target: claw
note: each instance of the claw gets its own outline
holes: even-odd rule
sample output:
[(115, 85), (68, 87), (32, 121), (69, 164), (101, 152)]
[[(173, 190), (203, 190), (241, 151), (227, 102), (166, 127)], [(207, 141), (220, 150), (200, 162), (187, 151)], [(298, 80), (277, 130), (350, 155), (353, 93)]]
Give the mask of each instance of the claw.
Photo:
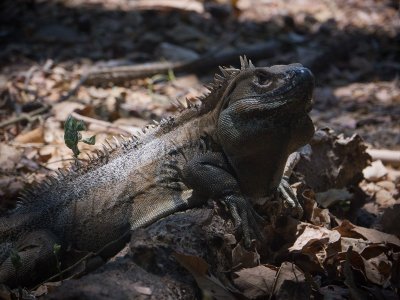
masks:
[(236, 195), (229, 195), (224, 198), (224, 201), (227, 205), (229, 210), (234, 221), (235, 227), (241, 230), (243, 235), (244, 243), (245, 247), (248, 248), (251, 246), (251, 237), (254, 236), (261, 241), (263, 238), (258, 223), (264, 220), (253, 208), (249, 202), (244, 198), (240, 196)]
[(297, 218), (300, 219), (303, 215), (303, 209), (296, 196), (294, 192), (290, 186), (287, 178), (283, 177), (278, 188), (278, 191), (282, 198), (284, 202), (285, 206), (290, 208), (292, 216)]

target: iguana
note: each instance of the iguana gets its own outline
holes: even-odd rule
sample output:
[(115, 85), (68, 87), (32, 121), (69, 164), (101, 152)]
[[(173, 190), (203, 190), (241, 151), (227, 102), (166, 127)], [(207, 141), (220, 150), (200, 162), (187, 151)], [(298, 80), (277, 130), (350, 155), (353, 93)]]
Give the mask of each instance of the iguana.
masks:
[(138, 137), (133, 137), (116, 147), (108, 147), (86, 166), (73, 167), (67, 172), (61, 170), (58, 176), (42, 184), (33, 191), (25, 194), (22, 205), (0, 218), (0, 282), (12, 285), (30, 283), (44, 273), (47, 265), (54, 260), (53, 246), (58, 243), (62, 249), (75, 249), (85, 251), (96, 251), (127, 232), (149, 224), (167, 215), (204, 203), (210, 198), (222, 200), (229, 209), (235, 224), (243, 231), (244, 241), (247, 247), (256, 230), (259, 217), (251, 205), (253, 201), (270, 198), (279, 194), (296, 209), (301, 209), (283, 174), (288, 156), (309, 141), (314, 132), (314, 126), (308, 115), (311, 108), (314, 79), (312, 73), (300, 64), (280, 65), (269, 67), (256, 67), (247, 59), (241, 57), (241, 68), (221, 68), (222, 75), (216, 75), (208, 94), (199, 98), (201, 105), (190, 105), (177, 116), (168, 118), (153, 126), (149, 127)]

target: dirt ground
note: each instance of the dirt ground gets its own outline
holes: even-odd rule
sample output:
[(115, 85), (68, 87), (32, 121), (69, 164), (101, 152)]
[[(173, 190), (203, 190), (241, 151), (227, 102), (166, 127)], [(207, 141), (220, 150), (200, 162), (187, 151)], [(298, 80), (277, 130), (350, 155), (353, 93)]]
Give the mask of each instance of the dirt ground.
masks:
[[(214, 1), (174, 0), (13, 0), (3, 0), (0, 7), (0, 213), (13, 208), (21, 191), (35, 181), (40, 181), (59, 168), (66, 168), (73, 160), (71, 151), (64, 143), (64, 123), (70, 114), (88, 125), (83, 137), (96, 136), (96, 145), (79, 144), (83, 158), (109, 137), (134, 134), (146, 125), (176, 113), (175, 99), (194, 99), (206, 92), (205, 84), (211, 81), (219, 65), (239, 65), (239, 55), (247, 55), (257, 67), (300, 62), (314, 73), (316, 80), (312, 118), (317, 129), (321, 129), (311, 144), (314, 153), (321, 153), (319, 159), (312, 157), (313, 164), (302, 163), (298, 168), (309, 189), (296, 186), (296, 179), (292, 182), (302, 194), (306, 215), (293, 231), (288, 223), (270, 227), (271, 241), (281, 234), (287, 243), (280, 242), (275, 259), (265, 258), (267, 252), (251, 253), (233, 242), (224, 248), (231, 260), (220, 264), (229, 268), (224, 282), (216, 269), (211, 268), (207, 274), (199, 272), (207, 265), (207, 254), (188, 257), (182, 254), (174, 259), (192, 274), (197, 283), (181, 284), (178, 289), (197, 287), (205, 294), (216, 287), (209, 282), (214, 278), (220, 292), (215, 298), (261, 299), (272, 297), (278, 299), (307, 298), (342, 299), (398, 299), (400, 292), (400, 227), (397, 220), (400, 216), (400, 37), (399, 2), (386, 0), (225, 0)], [(150, 279), (135, 289), (135, 297), (154, 298), (164, 290)], [(310, 170), (324, 165), (323, 160), (333, 158), (326, 167), (330, 179), (326, 181), (313, 177)], [(53, 288), (45, 284), (38, 289), (29, 291), (30, 296), (52, 295)], [(102, 280), (102, 274), (109, 274), (107, 267), (98, 279), (77, 278), (82, 289)], [(123, 299), (126, 295), (120, 292), (108, 296)], [(140, 282), (141, 278), (132, 275), (130, 283)], [(130, 243), (131, 256), (138, 245)], [(68, 281), (61, 285), (61, 292), (68, 288)], [(199, 297), (199, 290), (191, 296)]]

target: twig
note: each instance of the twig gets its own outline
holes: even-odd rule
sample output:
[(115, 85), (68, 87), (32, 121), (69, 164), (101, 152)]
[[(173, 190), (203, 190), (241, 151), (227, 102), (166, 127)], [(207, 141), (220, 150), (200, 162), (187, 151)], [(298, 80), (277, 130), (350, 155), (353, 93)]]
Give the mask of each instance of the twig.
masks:
[(400, 151), (391, 150), (385, 149), (366, 149), (367, 153), (371, 156), (373, 160), (380, 160), (383, 162), (390, 164), (396, 165), (400, 164)]
[(130, 136), (132, 135), (132, 133), (117, 126), (111, 123), (105, 121), (99, 120), (84, 116), (77, 114), (79, 113), (73, 112), (70, 115), (77, 119), (86, 122), (86, 123), (95, 124), (105, 128), (108, 132), (109, 131), (119, 134)]
[(68, 91), (68, 93), (62, 96), (56, 101), (57, 103), (65, 101), (75, 94), (76, 94), (82, 84), (86, 81), (89, 74), (86, 74), (82, 76), (78, 82), (73, 88)]
[(15, 117), (9, 119), (0, 123), (0, 128), (6, 127), (7, 126), (18, 122), (24, 120), (30, 121), (30, 123), (33, 119), (37, 119), (33, 117), (44, 112), (48, 110), (50, 107), (49, 105), (45, 105), (41, 107), (28, 113), (22, 113), (19, 115)]

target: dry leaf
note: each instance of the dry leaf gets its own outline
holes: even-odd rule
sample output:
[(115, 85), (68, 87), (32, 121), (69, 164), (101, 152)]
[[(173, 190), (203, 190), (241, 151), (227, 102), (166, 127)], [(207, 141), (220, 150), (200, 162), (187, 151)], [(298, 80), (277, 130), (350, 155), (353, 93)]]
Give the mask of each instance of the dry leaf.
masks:
[(220, 281), (220, 280), (208, 272), (209, 266), (205, 260), (200, 257), (189, 255), (184, 254), (175, 252), (174, 255), (175, 259), (192, 274), (203, 293), (218, 300), (223, 299), (221, 300), (235, 299), (235, 298)]
[(234, 279), (234, 283), (241, 289), (246, 297), (250, 299), (255, 299), (262, 296), (266, 297), (272, 293), (278, 268), (274, 266), (266, 265), (261, 265), (256, 267), (243, 269), (234, 273), (239, 277)]
[(320, 227), (305, 223), (301, 223), (298, 227), (301, 234), (297, 238), (293, 246), (288, 249), (290, 251), (297, 251), (301, 250), (308, 245), (312, 244), (315, 241), (322, 243), (326, 242), (333, 243), (337, 242), (340, 238), (340, 234), (322, 227)]
[(19, 143), (43, 143), (44, 141), (43, 135), (44, 129), (43, 131), (43, 126), (39, 126), (39, 127), (28, 132), (19, 134), (15, 139), (14, 141), (18, 142)]
[(341, 252), (347, 252), (350, 247), (356, 252), (360, 253), (366, 249), (371, 243), (362, 239), (351, 238), (347, 237), (341, 237)]
[(10, 146), (6, 144), (0, 143), (0, 170), (5, 171), (11, 171), (15, 170), (17, 164), (19, 163), (21, 159), (22, 153), (14, 147)]
[(387, 234), (374, 229), (370, 229), (353, 225), (353, 224), (346, 220), (339, 225), (333, 229), (336, 230), (343, 236), (346, 237), (358, 238), (362, 238), (369, 241), (373, 243), (382, 243), (384, 244), (389, 243), (400, 247), (400, 239), (393, 235)]
[(306, 220), (310, 222), (315, 225), (322, 225), (328, 228), (330, 227), (331, 220), (328, 209), (322, 209), (318, 207), (317, 208), (317, 204), (315, 200), (316, 195), (315, 194), (312, 190), (307, 190), (303, 192), (304, 202), (304, 211)]
[(61, 103), (54, 104), (52, 108), (52, 111), (56, 120), (64, 122), (71, 113), (77, 110), (81, 110), (85, 108), (85, 105), (81, 104), (82, 103), (70, 102), (59, 102)]
[(384, 177), (388, 173), (387, 170), (380, 160), (379, 160), (372, 162), (371, 165), (367, 167), (363, 170), (363, 174), (365, 178), (366, 179), (374, 182), (378, 181)]
[(260, 256), (257, 252), (251, 251), (248, 250), (243, 247), (241, 243), (238, 243), (232, 251), (232, 263), (234, 267), (242, 267), (246, 268), (253, 267), (259, 265), (260, 261)]
[(391, 278), (392, 268), (392, 263), (388, 259), (387, 255), (385, 253), (381, 253), (381, 254), (373, 258), (367, 260), (363, 258), (365, 269), (365, 274), (368, 279), (372, 282), (379, 285), (387, 286)]
[(340, 234), (334, 231), (324, 228), (305, 223), (303, 223), (298, 226), (300, 234), (297, 238), (294, 244), (288, 250), (297, 256), (301, 256), (302, 255), (308, 258), (310, 260), (308, 262), (304, 261), (304, 263), (310, 263), (314, 264), (313, 266), (309, 265), (309, 269), (322, 270), (326, 259), (331, 256), (332, 253), (336, 253), (340, 250), (339, 245), (340, 238)]
[(395, 203), (396, 205), (396, 200), (395, 200), (390, 192), (384, 189), (380, 189), (382, 190), (377, 191), (375, 195), (375, 200), (377, 204), (383, 208), (385, 208), (392, 207)]
[(396, 193), (397, 192), (396, 189), (395, 180), (392, 181), (386, 180), (382, 181), (380, 181), (375, 184), (383, 188), (388, 191), (392, 194)]
[(275, 283), (274, 294), (277, 294), (286, 280), (290, 281), (299, 282), (303, 282), (305, 281), (305, 277), (303, 271), (302, 271), (294, 264), (290, 262), (283, 262), (277, 274), (276, 282)]

